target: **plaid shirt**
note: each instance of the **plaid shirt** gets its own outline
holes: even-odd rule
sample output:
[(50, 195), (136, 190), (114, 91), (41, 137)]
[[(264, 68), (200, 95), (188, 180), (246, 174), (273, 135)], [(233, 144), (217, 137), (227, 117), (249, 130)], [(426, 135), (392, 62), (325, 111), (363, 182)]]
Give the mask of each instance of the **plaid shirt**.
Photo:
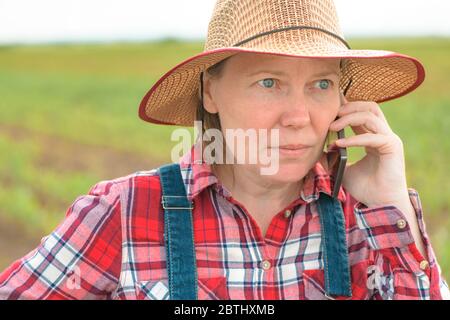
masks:
[[(153, 169), (98, 183), (85, 195), (78, 197), (68, 209), (65, 218), (54, 231), (43, 239), (38, 247), (8, 267), (0, 276), (0, 299), (168, 299), (168, 281), (163, 233), (164, 229), (164, 212), (160, 204), (161, 188), (157, 170)], [(207, 164), (197, 164), (192, 161), (192, 149), (179, 160), (188, 198), (194, 202), (193, 218), (195, 245), (198, 273), (198, 299), (325, 299), (320, 223), (316, 203), (320, 191), (330, 194), (330, 177), (320, 159), (307, 175), (301, 195), (285, 208), (274, 215), (265, 235), (243, 205), (237, 202), (215, 176)], [(405, 216), (394, 206), (368, 208), (355, 200), (342, 186), (337, 198), (342, 202), (346, 224), (348, 250), (351, 269), (353, 299), (441, 299), (449, 297), (448, 287), (443, 278), (425, 228), (418, 192), (409, 187), (410, 199), (416, 213), (429, 261), (425, 261), (416, 247), (409, 226), (396, 223)]]

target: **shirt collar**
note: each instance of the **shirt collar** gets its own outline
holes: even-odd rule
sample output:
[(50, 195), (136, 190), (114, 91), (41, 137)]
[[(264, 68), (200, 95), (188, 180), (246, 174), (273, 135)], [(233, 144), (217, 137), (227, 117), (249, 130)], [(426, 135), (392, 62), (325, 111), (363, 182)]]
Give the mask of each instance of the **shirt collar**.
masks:
[[(184, 183), (188, 198), (191, 201), (200, 193), (205, 189), (210, 186), (225, 197), (231, 196), (231, 193), (220, 182), (217, 177), (212, 171), (210, 165), (206, 163), (201, 163), (201, 157), (197, 155), (201, 149), (196, 149), (201, 141), (191, 146), (190, 150), (180, 158), (179, 163)], [(324, 152), (322, 156), (310, 170), (305, 177), (304, 185), (298, 200), (308, 203), (315, 201), (319, 198), (319, 192), (323, 192), (330, 196), (332, 195), (332, 191), (331, 187), (334, 181), (334, 177), (328, 173), (326, 155)], [(346, 202), (346, 196), (342, 184), (338, 193), (338, 200), (342, 202)]]

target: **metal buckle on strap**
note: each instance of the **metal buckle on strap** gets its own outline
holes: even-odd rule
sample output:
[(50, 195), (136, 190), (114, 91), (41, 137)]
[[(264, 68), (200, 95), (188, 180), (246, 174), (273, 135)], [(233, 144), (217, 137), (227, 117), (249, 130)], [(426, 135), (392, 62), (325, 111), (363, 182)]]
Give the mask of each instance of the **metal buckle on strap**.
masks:
[(194, 208), (194, 204), (192, 201), (190, 202), (191, 206), (189, 207), (180, 207), (174, 206), (176, 207), (170, 206), (166, 206), (166, 201), (163, 199), (166, 198), (170, 198), (168, 197), (175, 198), (187, 198), (184, 196), (162, 196), (162, 201), (161, 201), (163, 209), (169, 209), (173, 210), (180, 209), (180, 210), (182, 209), (186, 210), (185, 209), (191, 210)]

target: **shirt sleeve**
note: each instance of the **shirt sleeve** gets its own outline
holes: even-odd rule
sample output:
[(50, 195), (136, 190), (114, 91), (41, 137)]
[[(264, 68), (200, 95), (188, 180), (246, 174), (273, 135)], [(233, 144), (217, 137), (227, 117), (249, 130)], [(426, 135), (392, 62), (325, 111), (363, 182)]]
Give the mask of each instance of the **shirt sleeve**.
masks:
[(109, 181), (101, 181), (92, 187), (87, 194), (77, 198), (67, 210), (65, 218), (52, 233), (42, 238), (40, 245), (23, 257), (10, 265), (0, 276), (0, 299), (107, 299), (112, 291), (117, 287), (121, 268), (121, 206), (119, 185)]
[(355, 203), (354, 210), (357, 224), (366, 236), (370, 249), (370, 258), (371, 264), (368, 269), (368, 279), (367, 284), (373, 299), (450, 299), (448, 286), (442, 275), (441, 269), (438, 263), (427, 233), (422, 211), (422, 207), (418, 192), (412, 188), (408, 188), (409, 197), (415, 212), (423, 242), (429, 259), (425, 259), (417, 248), (411, 230), (403, 213), (396, 206), (386, 206), (369, 208), (360, 202)]

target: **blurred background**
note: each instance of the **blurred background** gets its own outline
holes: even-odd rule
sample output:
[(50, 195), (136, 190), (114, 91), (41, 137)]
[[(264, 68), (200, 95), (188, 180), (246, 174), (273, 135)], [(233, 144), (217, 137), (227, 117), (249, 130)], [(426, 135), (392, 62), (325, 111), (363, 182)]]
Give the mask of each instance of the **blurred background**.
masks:
[[(145, 93), (165, 72), (186, 58), (202, 51), (209, 21), (215, 0), (181, 1), (130, 0), (126, 1), (102, 0), (0, 0), (0, 271), (38, 245), (41, 238), (52, 231), (64, 217), (67, 209), (78, 196), (86, 193), (98, 181), (115, 178), (141, 170), (148, 170), (170, 161), (170, 149), (176, 144), (169, 139), (174, 128), (144, 123), (137, 115), (138, 106)], [(419, 58), (426, 67), (426, 79), (422, 86), (403, 98), (380, 104), (392, 128), (404, 141), (408, 184), (419, 192), (428, 232), (445, 276), (450, 281), (450, 181), (448, 175), (450, 152), (450, 39), (450, 2), (437, 0), (420, 1), (412, 0), (380, 1), (356, 0), (335, 0), (344, 36), (353, 49), (380, 49), (396, 51)], [(361, 148), (351, 148), (349, 152), (351, 163), (363, 156)]]

